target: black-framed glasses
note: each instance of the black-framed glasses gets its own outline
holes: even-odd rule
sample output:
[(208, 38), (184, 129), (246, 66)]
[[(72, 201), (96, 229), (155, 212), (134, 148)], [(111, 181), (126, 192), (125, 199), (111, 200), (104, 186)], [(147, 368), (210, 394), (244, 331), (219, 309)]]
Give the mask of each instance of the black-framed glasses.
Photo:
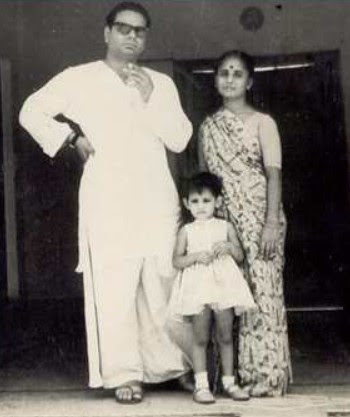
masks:
[(134, 31), (135, 35), (139, 38), (145, 38), (148, 32), (149, 27), (141, 26), (137, 26), (131, 25), (127, 23), (116, 21), (112, 23), (112, 26), (114, 26), (118, 32), (124, 35), (128, 35), (131, 31)]

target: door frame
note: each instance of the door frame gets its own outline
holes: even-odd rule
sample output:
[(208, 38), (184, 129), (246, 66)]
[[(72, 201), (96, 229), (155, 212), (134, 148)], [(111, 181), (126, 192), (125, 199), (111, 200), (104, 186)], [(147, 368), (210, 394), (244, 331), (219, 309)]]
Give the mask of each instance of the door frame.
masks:
[(7, 298), (14, 301), (20, 297), (20, 290), (18, 270), (17, 234), (16, 211), (16, 198), (15, 175), (14, 141), (13, 138), (13, 118), (12, 81), (11, 62), (7, 59), (0, 58), (1, 97), (2, 139), (3, 172), (4, 180), (4, 203), (6, 254), (7, 288)]

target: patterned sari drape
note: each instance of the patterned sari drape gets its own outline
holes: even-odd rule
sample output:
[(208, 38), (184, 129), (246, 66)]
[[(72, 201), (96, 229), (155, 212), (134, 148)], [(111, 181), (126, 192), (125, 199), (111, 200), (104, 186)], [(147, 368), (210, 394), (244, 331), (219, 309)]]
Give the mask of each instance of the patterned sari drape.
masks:
[[(222, 109), (206, 119), (201, 126), (199, 138), (209, 170), (222, 178), (224, 189), (223, 215), (235, 225), (245, 253), (244, 275), (250, 287), (255, 301), (258, 306), (258, 311), (245, 313), (240, 320), (238, 350), (238, 372), (242, 384), (250, 386), (263, 395), (283, 395), (291, 378), (290, 356), (288, 341), (286, 315), (283, 290), (284, 244), (286, 228), (286, 221), (281, 206), (278, 249), (270, 259), (264, 259), (259, 251), (261, 235), (265, 220), (267, 199), (266, 194), (266, 180), (258, 131), (250, 128), (248, 121), (244, 122), (231, 112)], [(256, 112), (250, 117), (262, 117), (261, 113)]]

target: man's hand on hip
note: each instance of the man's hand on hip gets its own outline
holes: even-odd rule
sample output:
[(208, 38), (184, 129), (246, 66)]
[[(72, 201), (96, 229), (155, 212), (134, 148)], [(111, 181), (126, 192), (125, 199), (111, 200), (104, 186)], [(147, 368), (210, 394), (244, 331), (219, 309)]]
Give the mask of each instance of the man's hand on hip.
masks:
[(74, 147), (76, 150), (80, 158), (84, 163), (89, 159), (90, 155), (94, 155), (95, 151), (91, 144), (85, 136), (79, 136), (75, 143)]

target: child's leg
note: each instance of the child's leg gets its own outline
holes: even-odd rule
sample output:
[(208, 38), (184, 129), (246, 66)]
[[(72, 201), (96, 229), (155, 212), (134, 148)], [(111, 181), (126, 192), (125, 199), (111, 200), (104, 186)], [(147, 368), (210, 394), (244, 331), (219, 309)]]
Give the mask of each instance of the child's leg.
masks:
[(200, 314), (192, 317), (192, 326), (194, 338), (192, 350), (192, 355), (193, 367), (195, 374), (207, 371), (206, 354), (208, 344), (210, 335), (210, 327), (211, 311), (207, 308)]
[(234, 315), (232, 309), (227, 309), (215, 313), (216, 325), (216, 333), (221, 359), (221, 363), (223, 376), (233, 376), (234, 366), (233, 334), (233, 325)]
[(233, 337), (233, 326), (234, 314), (232, 309), (227, 309), (215, 313), (216, 323), (216, 334), (220, 352), (222, 369), (223, 376), (222, 377), (222, 381), (224, 392), (234, 400), (249, 400), (249, 394), (243, 390), (235, 383), (234, 370), (234, 360)]
[(214, 402), (215, 400), (212, 394), (209, 390), (209, 383), (208, 379), (206, 358), (207, 354), (207, 349), (210, 333), (210, 326), (211, 312), (209, 309), (205, 309), (203, 313), (192, 317), (192, 325), (194, 338), (192, 352), (192, 357), (195, 382), (194, 401), (204, 404), (209, 404)]

